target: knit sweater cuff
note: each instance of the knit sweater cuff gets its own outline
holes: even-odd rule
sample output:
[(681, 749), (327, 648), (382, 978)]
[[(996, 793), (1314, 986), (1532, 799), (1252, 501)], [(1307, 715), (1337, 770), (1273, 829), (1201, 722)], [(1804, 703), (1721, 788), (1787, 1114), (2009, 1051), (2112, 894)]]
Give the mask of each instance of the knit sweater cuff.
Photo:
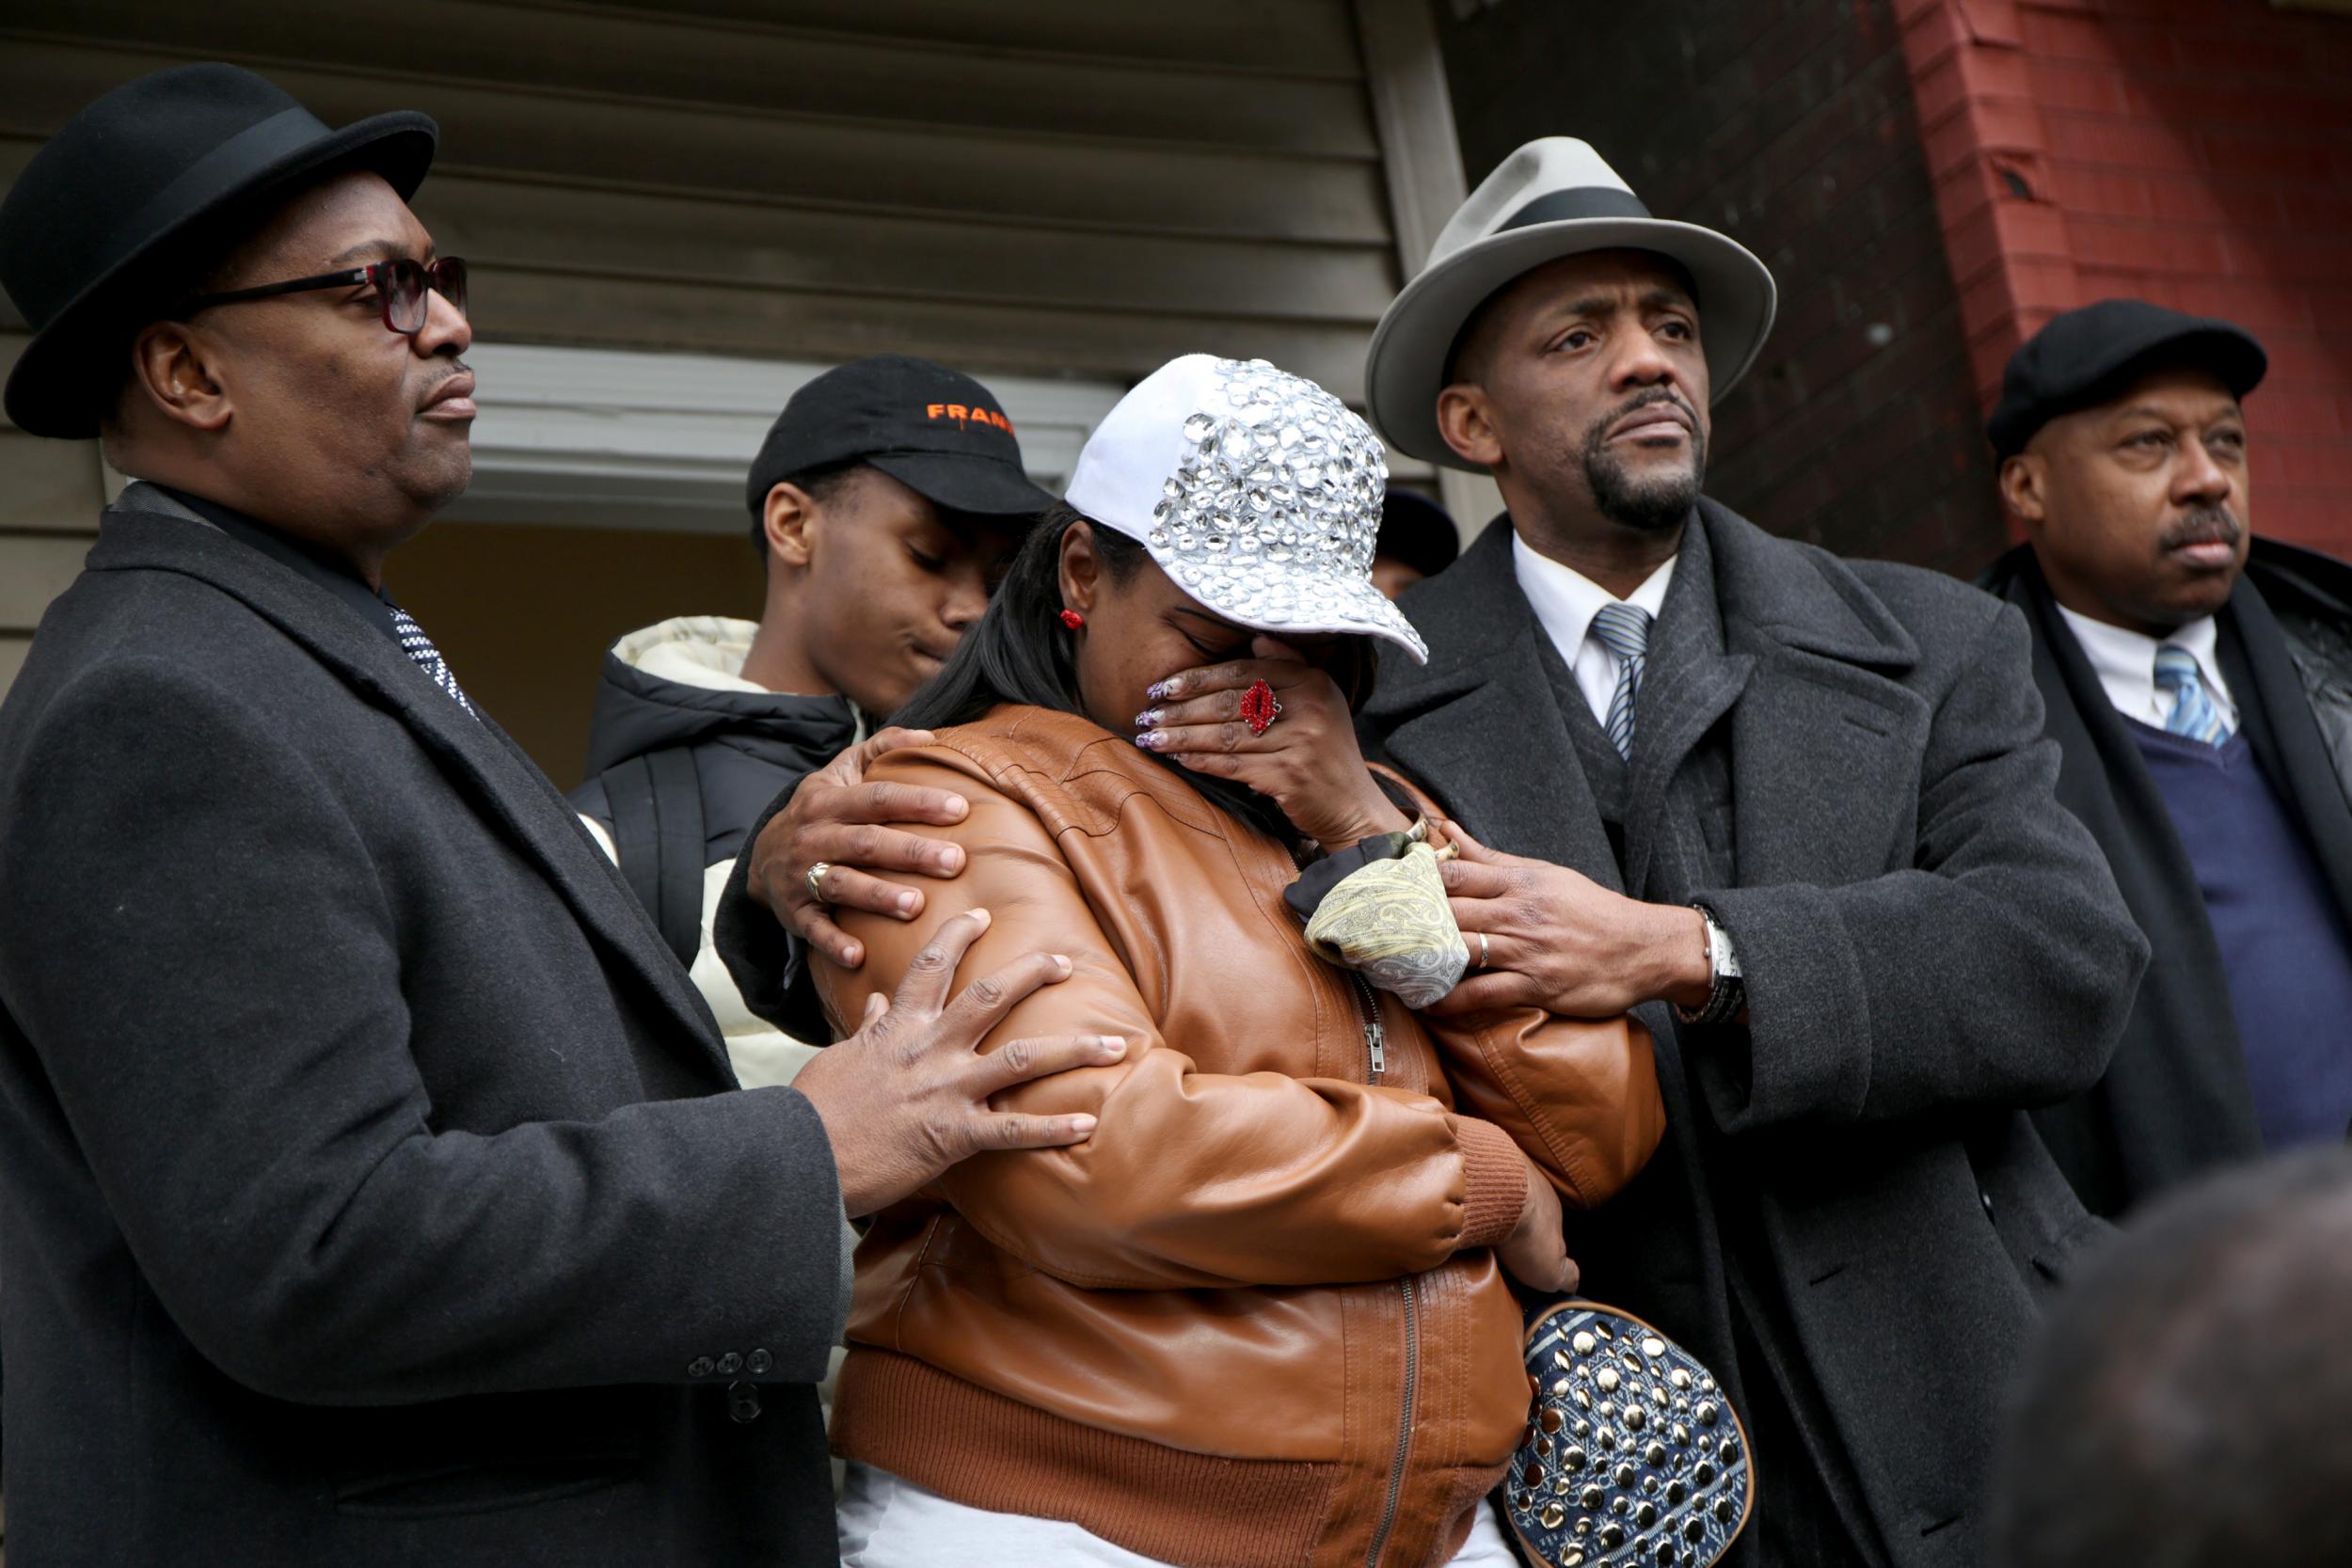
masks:
[(1493, 1123), (1459, 1116), (1454, 1118), (1456, 1141), (1464, 1158), (1466, 1179), (1465, 1217), (1457, 1250), (1493, 1246), (1507, 1237), (1518, 1225), (1525, 1204), (1529, 1162), (1507, 1132)]

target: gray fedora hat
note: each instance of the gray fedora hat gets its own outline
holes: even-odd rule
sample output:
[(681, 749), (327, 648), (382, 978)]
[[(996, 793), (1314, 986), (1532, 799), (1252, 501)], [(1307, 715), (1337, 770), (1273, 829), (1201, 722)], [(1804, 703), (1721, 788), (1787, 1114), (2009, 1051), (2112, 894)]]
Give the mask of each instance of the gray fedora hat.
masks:
[(1777, 291), (1770, 271), (1756, 256), (1728, 237), (1700, 226), (1652, 217), (1642, 201), (1588, 143), (1572, 137), (1546, 137), (1517, 149), (1470, 195), (1439, 234), (1426, 264), (1389, 306), (1374, 333), (1367, 363), (1367, 398), (1372, 422), (1394, 449), (1456, 468), (1472, 468), (1444, 444), (1435, 416), (1449, 356), (1461, 331), (1478, 307), (1515, 277), (1558, 258), (1604, 249), (1637, 249), (1667, 256), (1688, 271), (1695, 287), (1713, 398), (1720, 399), (1751, 366), (1771, 328)]

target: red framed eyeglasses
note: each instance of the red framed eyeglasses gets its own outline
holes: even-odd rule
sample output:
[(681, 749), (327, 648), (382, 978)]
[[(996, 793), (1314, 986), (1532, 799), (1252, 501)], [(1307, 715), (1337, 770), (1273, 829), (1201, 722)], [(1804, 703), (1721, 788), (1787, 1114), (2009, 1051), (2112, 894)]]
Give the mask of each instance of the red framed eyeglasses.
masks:
[(404, 257), (331, 273), (199, 296), (183, 303), (179, 313), (222, 305), (307, 292), (372, 284), (377, 292), (387, 330), (414, 337), (426, 324), (428, 293), (440, 294), (462, 317), (467, 311), (467, 263), (459, 258), (443, 258), (425, 263)]

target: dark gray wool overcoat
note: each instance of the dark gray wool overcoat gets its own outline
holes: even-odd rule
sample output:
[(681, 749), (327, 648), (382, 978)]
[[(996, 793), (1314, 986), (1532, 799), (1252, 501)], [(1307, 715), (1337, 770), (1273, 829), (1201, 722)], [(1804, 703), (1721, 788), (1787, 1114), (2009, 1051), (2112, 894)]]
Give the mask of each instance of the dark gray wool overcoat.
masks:
[[(1660, 635), (1686, 592), (1699, 596), (1677, 641), (1652, 642), (1626, 801), (1621, 868), (1569, 730), (1573, 689), (1517, 582), (1506, 519), (1403, 603), (1434, 651), (1425, 668), (1388, 659), (1364, 721), (1367, 738), (1491, 847), (1568, 865), (1610, 888), (1708, 905), (1732, 937), (1747, 976), (1748, 1025), (1681, 1031), (1661, 1005), (1645, 1006), (1669, 1116), (1668, 1140), (1634, 1186), (1597, 1212), (1569, 1216), (1569, 1242), (1589, 1294), (1650, 1319), (1721, 1370), (1736, 1368), (1729, 1299), (1740, 1289), (1768, 1355), (1800, 1363), (1812, 1386), (1796, 1418), (1830, 1423), (1879, 1550), (1894, 1568), (1955, 1568), (1979, 1561), (1979, 1495), (2008, 1377), (2035, 1322), (2039, 1299), (2104, 1224), (2087, 1215), (2036, 1135), (2026, 1110), (2079, 1092), (2100, 1077), (2130, 1005), (2147, 951), (2090, 837), (2053, 797), (2057, 770), (2017, 610), (1939, 573), (1841, 559), (1772, 535), (1704, 500), (1684, 544)], [(1759, 1455), (1759, 1508), (1772, 1505), (1770, 1456)], [(1655, 861), (1671, 850), (1692, 870), (1661, 879)]]
[(738, 1092), (713, 1022), (685, 974), (563, 799), (501, 731), (466, 714), (355, 609), (259, 551), (184, 515), (110, 511), (84, 573), (48, 612), (0, 717), (0, 1329), (5, 1340), (8, 1554), (40, 1565), (779, 1564), (834, 1560), (830, 1483), (814, 1387), (841, 1321), (843, 1210), (827, 1138), (812, 1105), (788, 1088)]

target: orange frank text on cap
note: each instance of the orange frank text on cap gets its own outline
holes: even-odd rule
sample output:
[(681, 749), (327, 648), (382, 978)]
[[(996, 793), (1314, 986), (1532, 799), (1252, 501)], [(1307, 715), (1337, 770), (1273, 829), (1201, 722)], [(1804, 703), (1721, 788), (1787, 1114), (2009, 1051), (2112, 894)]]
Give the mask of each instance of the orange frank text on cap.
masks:
[(1008, 418), (997, 410), (961, 404), (931, 404), (927, 405), (927, 418), (931, 420), (951, 420), (962, 426), (975, 421), (993, 426), (1009, 435), (1015, 434)]

